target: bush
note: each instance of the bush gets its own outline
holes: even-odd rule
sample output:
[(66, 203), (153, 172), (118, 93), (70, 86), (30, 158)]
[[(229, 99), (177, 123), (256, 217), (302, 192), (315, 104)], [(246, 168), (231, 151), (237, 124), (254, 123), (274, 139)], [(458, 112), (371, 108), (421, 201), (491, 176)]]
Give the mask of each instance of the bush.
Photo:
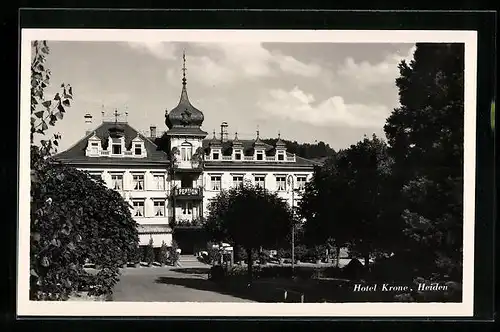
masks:
[[(31, 209), (30, 288), (30, 300), (65, 300), (73, 293), (79, 291), (83, 285), (91, 285), (91, 295), (99, 295), (111, 292), (119, 273), (119, 268), (132, 254), (138, 243), (137, 224), (130, 214), (130, 207), (117, 192), (106, 187), (102, 181), (95, 181), (86, 173), (64, 165), (43, 158), (38, 147), (32, 146), (31, 153), (31, 166), (32, 170), (31, 193), (32, 200)], [(86, 259), (101, 269), (96, 275), (89, 275), (83, 268)]]
[(177, 242), (174, 240), (172, 240), (172, 243), (170, 248), (169, 249), (169, 257), (171, 261), (172, 264), (176, 264), (178, 261), (180, 257), (179, 253), (177, 251), (178, 247), (179, 249)]
[(133, 252), (133, 253), (131, 256), (131, 260), (130, 262), (134, 264), (138, 264), (142, 261), (143, 257), (143, 250), (141, 246), (137, 246)]
[(209, 279), (215, 282), (219, 282), (223, 280), (225, 278), (226, 274), (225, 270), (224, 269), (221, 265), (214, 265), (216, 266), (212, 266), (210, 270), (210, 277)]
[(168, 248), (165, 243), (166, 242), (162, 241), (162, 244), (159, 250), (158, 259), (158, 261), (162, 266), (166, 264), (168, 256)]
[(358, 260), (358, 259), (354, 258), (343, 268), (343, 274), (346, 279), (354, 280), (358, 280), (364, 276), (365, 274), (365, 270), (366, 270), (362, 263)]
[[(294, 253), (295, 259), (299, 261), (303, 261), (307, 258), (308, 250), (306, 246), (304, 245), (299, 245), (294, 248)], [(290, 256), (291, 258), (291, 255)]]
[(145, 259), (148, 265), (149, 266), (151, 266), (153, 264), (155, 257), (153, 243), (153, 239), (151, 238), (148, 245), (146, 247)]

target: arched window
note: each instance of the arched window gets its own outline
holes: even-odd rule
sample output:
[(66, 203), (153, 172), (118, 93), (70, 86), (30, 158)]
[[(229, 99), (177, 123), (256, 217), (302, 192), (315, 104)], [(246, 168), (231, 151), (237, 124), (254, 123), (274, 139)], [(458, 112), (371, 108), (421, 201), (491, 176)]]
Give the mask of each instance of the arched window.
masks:
[(180, 149), (181, 153), (181, 160), (184, 161), (190, 161), (192, 157), (192, 145), (188, 142), (183, 142)]

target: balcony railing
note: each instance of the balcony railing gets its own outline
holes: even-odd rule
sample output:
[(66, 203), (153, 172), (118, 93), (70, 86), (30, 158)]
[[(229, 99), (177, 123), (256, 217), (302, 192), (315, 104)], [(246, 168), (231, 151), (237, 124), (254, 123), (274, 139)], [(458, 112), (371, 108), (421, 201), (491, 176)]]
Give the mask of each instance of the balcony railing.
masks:
[(191, 188), (187, 187), (186, 188), (180, 187), (176, 187), (178, 188), (174, 188), (173, 192), (176, 197), (201, 197), (202, 195), (202, 191), (200, 187)]
[(175, 220), (172, 216), (169, 221), (169, 223), (170, 227), (175, 228), (201, 228), (203, 225), (203, 218), (199, 217), (191, 219), (184, 219), (181, 217), (175, 218)]

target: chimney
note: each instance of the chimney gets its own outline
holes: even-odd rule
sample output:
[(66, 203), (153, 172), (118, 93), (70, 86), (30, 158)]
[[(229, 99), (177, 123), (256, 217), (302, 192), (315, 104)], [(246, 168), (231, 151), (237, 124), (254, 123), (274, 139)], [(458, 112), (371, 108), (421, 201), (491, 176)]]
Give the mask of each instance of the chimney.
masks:
[(150, 126), (150, 137), (152, 138), (156, 138), (156, 126), (152, 126), (154, 125)]
[(228, 141), (228, 134), (227, 130), (228, 126), (227, 122), (222, 122), (221, 125), (221, 142), (223, 143)]
[(92, 131), (92, 115), (88, 113), (84, 115), (85, 122), (86, 134), (84, 135), (89, 135)]

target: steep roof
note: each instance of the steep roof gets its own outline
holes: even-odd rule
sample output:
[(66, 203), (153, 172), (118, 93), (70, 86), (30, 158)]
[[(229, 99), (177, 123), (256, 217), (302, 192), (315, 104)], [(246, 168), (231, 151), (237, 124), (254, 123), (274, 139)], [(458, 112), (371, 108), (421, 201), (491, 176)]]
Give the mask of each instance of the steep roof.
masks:
[(87, 147), (88, 141), (94, 134), (101, 139), (102, 148), (107, 147), (111, 129), (115, 127), (115, 122), (104, 122), (95, 129), (95, 130), (84, 137), (71, 147), (64, 151), (55, 155), (54, 159), (69, 163), (79, 163), (92, 164), (96, 163), (113, 164), (127, 164), (168, 163), (169, 159), (167, 154), (159, 149), (158, 146), (127, 123), (121, 122), (116, 123), (123, 129), (123, 136), (125, 139), (125, 146), (128, 150), (132, 144), (132, 140), (137, 137), (141, 138), (144, 142), (144, 146), (147, 152), (147, 158), (121, 157), (122, 158), (109, 157), (89, 157), (84, 154)]

